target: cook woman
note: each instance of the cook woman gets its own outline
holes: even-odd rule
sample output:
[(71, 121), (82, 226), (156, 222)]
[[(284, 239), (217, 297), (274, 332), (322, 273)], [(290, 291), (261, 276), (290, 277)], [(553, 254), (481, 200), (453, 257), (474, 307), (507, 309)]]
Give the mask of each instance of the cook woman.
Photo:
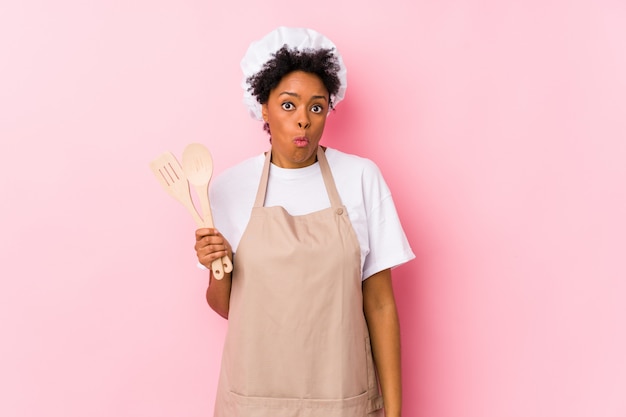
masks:
[(206, 296), (210, 307), (229, 321), (215, 406), (215, 417), (352, 417), (379, 416), (396, 417), (401, 415), (401, 377), (399, 325), (391, 281), (391, 269), (414, 258), (402, 228), (388, 187), (374, 162), (320, 145), (328, 113), (343, 99), (346, 88), (346, 68), (332, 41), (310, 29), (281, 27), (252, 43), (242, 61), (244, 100), (252, 116), (260, 120), (270, 137), (270, 149), (226, 170), (212, 183), (211, 198), (216, 229), (197, 229), (195, 249), (200, 263), (209, 269), (212, 261), (225, 255), (233, 260), (234, 270), (220, 281), (211, 276)]

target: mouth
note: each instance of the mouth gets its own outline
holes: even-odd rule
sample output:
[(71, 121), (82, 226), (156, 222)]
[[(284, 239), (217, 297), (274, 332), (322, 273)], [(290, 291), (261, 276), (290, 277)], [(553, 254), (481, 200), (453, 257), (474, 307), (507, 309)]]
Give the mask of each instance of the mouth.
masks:
[(297, 137), (293, 139), (293, 143), (298, 147), (304, 147), (308, 146), (309, 142), (309, 139), (306, 137)]

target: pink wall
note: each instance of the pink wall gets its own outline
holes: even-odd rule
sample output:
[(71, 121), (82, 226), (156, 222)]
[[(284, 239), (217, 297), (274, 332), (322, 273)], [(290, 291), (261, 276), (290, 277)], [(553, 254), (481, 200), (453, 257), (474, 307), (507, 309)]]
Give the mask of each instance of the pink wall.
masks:
[(212, 149), (218, 170), (268, 147), (266, 137), (241, 104), (239, 61), (249, 42), (281, 24), (310, 26), (328, 35), (341, 49), (349, 70), (349, 93), (329, 122), (324, 143), (375, 159), (387, 178), (418, 260), (395, 270), (395, 284), (402, 321), (406, 416), (471, 417), (614, 417), (626, 415), (626, 263), (626, 7), (624, 1), (438, 1), (336, 2), (211, 2), (190, 0), (56, 1), (19, 0), (0, 4), (0, 123), (2, 191), (0, 249), (0, 334), (0, 415), (10, 417), (210, 416), (225, 325), (203, 302), (206, 275), (196, 269), (193, 248), (194, 225), (181, 206), (161, 191), (147, 163), (164, 149), (179, 154), (188, 142), (202, 141)]

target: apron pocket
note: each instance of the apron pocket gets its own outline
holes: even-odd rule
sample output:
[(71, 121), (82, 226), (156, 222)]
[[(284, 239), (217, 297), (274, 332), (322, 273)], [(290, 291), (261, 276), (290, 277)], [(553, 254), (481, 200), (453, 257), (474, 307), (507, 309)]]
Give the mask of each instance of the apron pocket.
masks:
[(249, 397), (230, 392), (227, 400), (231, 403), (229, 409), (234, 411), (232, 417), (362, 417), (366, 415), (368, 406), (368, 393), (365, 392), (357, 396), (344, 399), (308, 399), (286, 398), (258, 397)]

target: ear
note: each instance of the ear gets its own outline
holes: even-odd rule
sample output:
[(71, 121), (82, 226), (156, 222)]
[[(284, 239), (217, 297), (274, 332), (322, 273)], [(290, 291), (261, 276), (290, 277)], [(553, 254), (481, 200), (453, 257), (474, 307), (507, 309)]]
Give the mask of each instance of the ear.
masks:
[(264, 121), (267, 122), (268, 122), (268, 108), (267, 103), (263, 104), (262, 105), (262, 116)]

